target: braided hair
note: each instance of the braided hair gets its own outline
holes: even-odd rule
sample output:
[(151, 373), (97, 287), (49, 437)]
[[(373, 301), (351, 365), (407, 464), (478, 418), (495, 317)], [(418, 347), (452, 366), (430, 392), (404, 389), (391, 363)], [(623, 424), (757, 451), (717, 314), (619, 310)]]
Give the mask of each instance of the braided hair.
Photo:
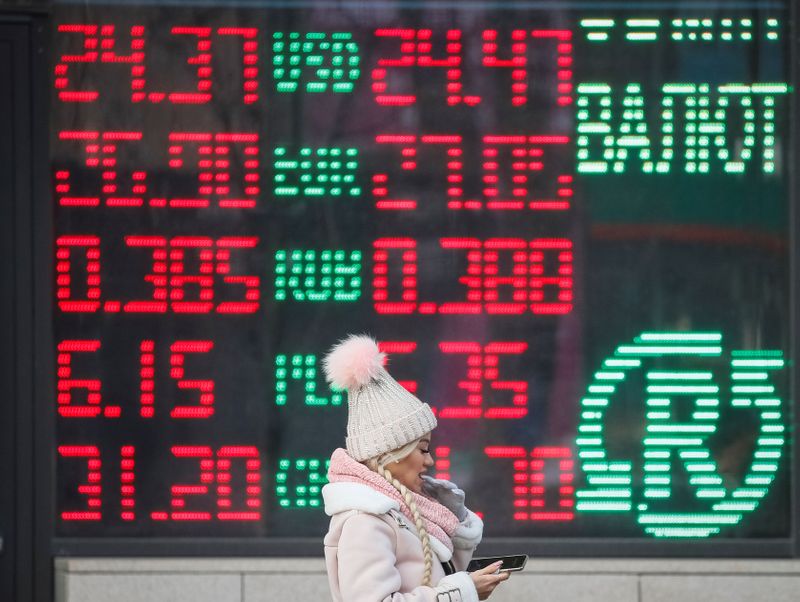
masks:
[(364, 462), (366, 466), (384, 478), (399, 491), (405, 503), (411, 512), (423, 548), (424, 566), (422, 585), (431, 586), (433, 559), (433, 554), (430, 543), (430, 538), (420, 513), (413, 498), (412, 492), (396, 478), (392, 474), (385, 465), (402, 460), (415, 450), (421, 438), (400, 448)]

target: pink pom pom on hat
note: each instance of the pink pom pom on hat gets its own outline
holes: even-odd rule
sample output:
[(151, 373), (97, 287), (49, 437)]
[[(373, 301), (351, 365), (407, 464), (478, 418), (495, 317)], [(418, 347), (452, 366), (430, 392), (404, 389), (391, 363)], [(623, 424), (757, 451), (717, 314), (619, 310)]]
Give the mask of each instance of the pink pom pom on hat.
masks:
[(324, 359), (323, 364), (328, 382), (337, 389), (346, 389), (348, 394), (348, 416), (346, 446), (348, 452), (356, 461), (363, 461), (399, 448), (432, 431), (438, 423), (429, 405), (424, 403), (400, 385), (383, 367), (385, 356), (379, 349), (376, 341), (367, 335), (350, 335), (332, 348)]

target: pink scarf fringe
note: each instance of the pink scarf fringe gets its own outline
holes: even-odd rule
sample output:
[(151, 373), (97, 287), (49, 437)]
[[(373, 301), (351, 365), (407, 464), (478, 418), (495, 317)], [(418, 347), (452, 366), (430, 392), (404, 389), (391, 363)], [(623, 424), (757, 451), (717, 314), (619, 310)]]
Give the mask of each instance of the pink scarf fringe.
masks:
[[(363, 484), (399, 503), (402, 513), (414, 524), (414, 518), (403, 497), (398, 490), (381, 476), (355, 460), (343, 448), (338, 448), (333, 452), (328, 473), (328, 482), (347, 482)], [(448, 509), (436, 501), (409, 490), (415, 502), (428, 533), (440, 541), (452, 552), (453, 546), (451, 538), (459, 524), (458, 518)]]

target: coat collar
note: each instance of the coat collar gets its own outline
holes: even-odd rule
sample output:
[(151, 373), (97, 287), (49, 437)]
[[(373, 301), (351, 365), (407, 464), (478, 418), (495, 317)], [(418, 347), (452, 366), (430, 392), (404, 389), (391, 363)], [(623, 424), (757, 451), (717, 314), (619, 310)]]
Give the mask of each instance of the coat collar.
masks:
[(399, 510), (399, 504), (395, 501), (372, 488), (360, 483), (343, 482), (327, 483), (322, 489), (322, 494), (325, 506), (325, 513), (330, 516), (352, 510), (357, 510), (373, 514), (384, 514), (392, 510)]
[[(326, 484), (322, 489), (322, 494), (325, 506), (325, 513), (330, 516), (353, 510), (379, 515), (395, 512), (404, 520), (409, 530), (417, 534), (416, 527), (399, 512), (400, 508), (397, 502), (367, 486), (359, 483), (340, 482)], [(430, 543), (432, 549), (441, 562), (447, 562), (452, 558), (452, 554), (448, 548), (436, 538), (429, 534)]]

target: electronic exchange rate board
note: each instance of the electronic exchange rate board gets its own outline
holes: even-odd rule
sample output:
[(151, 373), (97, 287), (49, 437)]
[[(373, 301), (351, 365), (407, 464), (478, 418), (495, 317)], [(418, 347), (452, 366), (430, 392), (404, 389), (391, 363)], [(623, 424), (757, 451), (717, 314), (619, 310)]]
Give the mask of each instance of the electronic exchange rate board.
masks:
[(464, 7), (365, 3), (300, 8), (56, 7), (52, 59), (53, 307), (56, 535), (62, 538), (150, 537), (319, 538), (327, 526), (320, 492), (331, 451), (344, 443), (347, 395), (326, 385), (320, 365), (325, 352), (348, 333), (371, 333), (389, 355), (391, 374), (435, 409), (439, 424), (432, 441), (436, 475), (459, 482), (486, 523), (487, 538), (786, 539), (791, 531), (791, 409), (789, 405), (789, 37), (786, 10), (637, 9), (547, 10), (465, 2)]

